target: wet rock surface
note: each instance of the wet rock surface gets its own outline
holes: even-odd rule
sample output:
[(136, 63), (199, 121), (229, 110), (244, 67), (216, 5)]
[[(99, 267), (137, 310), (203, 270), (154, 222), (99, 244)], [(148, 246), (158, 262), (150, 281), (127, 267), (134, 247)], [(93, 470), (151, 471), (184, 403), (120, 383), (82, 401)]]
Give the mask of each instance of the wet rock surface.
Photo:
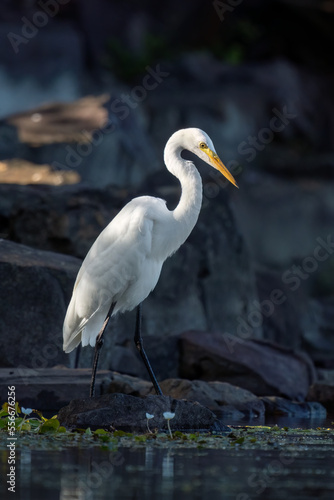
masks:
[(232, 385), (225, 382), (213, 381), (215, 382), (207, 382), (200, 380), (174, 379), (166, 379), (160, 385), (163, 393), (168, 395), (177, 399), (186, 399), (190, 401), (196, 401), (214, 411), (219, 411), (219, 415), (223, 417), (238, 418), (254, 418), (263, 417), (265, 412), (264, 406), (261, 400), (249, 391)]
[(211, 411), (199, 404), (186, 401), (181, 401), (165, 396), (149, 396), (144, 399), (128, 395), (116, 393), (82, 400), (75, 400), (59, 411), (58, 416), (60, 423), (69, 429), (90, 427), (92, 429), (101, 428), (123, 430), (129, 432), (147, 432), (147, 420), (146, 413), (155, 416), (150, 421), (150, 428), (167, 431), (167, 420), (163, 417), (163, 412), (170, 412), (176, 415), (170, 421), (170, 426), (175, 430), (184, 431), (195, 431), (228, 432), (229, 428), (223, 425)]
[(327, 413), (326, 409), (323, 405), (318, 402), (311, 401), (309, 402), (302, 402), (290, 401), (284, 398), (273, 396), (269, 396), (267, 397), (262, 397), (261, 400), (264, 403), (266, 415), (281, 416), (285, 416), (303, 418), (325, 418)]

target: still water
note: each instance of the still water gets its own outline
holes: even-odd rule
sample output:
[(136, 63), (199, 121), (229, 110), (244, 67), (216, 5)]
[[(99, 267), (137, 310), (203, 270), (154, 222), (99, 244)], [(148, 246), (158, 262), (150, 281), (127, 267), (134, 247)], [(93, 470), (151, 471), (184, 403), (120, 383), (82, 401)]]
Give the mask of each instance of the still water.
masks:
[(101, 499), (148, 500), (213, 500), (232, 499), (237, 500), (268, 499), (273, 500), (334, 499), (334, 444), (332, 438), (327, 444), (321, 441), (306, 446), (298, 445), (298, 437), (293, 449), (288, 452), (274, 446), (270, 449), (246, 449), (241, 446), (229, 446), (224, 449), (190, 448), (171, 445), (163, 448), (146, 444), (146, 446), (120, 447), (114, 450), (104, 450), (97, 447), (85, 449), (73, 448), (58, 450), (24, 449), (18, 450), (17, 459), (16, 492), (9, 493), (3, 479), (6, 475), (5, 451), (1, 451), (1, 478), (0, 499), (34, 500), (38, 499), (55, 500), (97, 500)]

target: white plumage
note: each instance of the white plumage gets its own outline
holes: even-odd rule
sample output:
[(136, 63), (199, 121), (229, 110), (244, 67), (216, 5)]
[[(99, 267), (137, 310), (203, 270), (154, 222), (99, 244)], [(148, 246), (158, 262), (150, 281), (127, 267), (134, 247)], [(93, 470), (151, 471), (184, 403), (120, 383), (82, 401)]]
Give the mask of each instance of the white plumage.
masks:
[(194, 153), (210, 165), (217, 169), (235, 185), (235, 180), (219, 159), (210, 138), (200, 129), (191, 128), (177, 131), (166, 144), (164, 156), (167, 169), (180, 180), (182, 192), (179, 204), (173, 211), (169, 211), (164, 200), (148, 196), (135, 198), (126, 205), (102, 232), (92, 246), (81, 266), (75, 284), (71, 300), (65, 318), (63, 332), (65, 352), (71, 352), (81, 342), (83, 346), (88, 345), (94, 346), (111, 304), (116, 303), (112, 314), (132, 310), (145, 299), (157, 284), (163, 263), (186, 240), (197, 221), (202, 201), (202, 185), (200, 175), (192, 162), (184, 160), (181, 156), (182, 150), (186, 149)]

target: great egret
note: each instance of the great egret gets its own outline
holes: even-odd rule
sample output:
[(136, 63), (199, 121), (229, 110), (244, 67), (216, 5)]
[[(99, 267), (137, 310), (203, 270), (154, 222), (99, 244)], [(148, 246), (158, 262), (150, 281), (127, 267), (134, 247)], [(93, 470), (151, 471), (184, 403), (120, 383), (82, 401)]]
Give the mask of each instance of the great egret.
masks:
[(199, 215), (202, 199), (202, 183), (200, 174), (193, 163), (182, 158), (180, 153), (184, 150), (189, 150), (211, 166), (218, 170), (232, 183), (238, 187), (234, 178), (224, 165), (218, 156), (211, 140), (205, 132), (196, 128), (189, 128), (176, 131), (167, 142), (164, 152), (165, 165), (170, 172), (180, 180), (182, 191), (180, 200), (175, 210), (169, 211), (164, 200), (148, 196), (137, 197), (126, 205), (100, 234), (92, 246), (83, 262), (76, 279), (71, 300), (67, 310), (63, 329), (64, 351), (69, 354), (78, 344), (95, 346), (95, 350), (90, 391), (90, 397), (94, 396), (95, 378), (99, 355), (103, 342), (103, 335), (110, 318), (118, 312), (130, 311), (138, 305), (134, 341), (143, 359), (157, 394), (162, 393), (143, 347), (141, 335), (141, 303), (156, 286), (164, 261), (176, 251), (186, 240), (196, 223)]

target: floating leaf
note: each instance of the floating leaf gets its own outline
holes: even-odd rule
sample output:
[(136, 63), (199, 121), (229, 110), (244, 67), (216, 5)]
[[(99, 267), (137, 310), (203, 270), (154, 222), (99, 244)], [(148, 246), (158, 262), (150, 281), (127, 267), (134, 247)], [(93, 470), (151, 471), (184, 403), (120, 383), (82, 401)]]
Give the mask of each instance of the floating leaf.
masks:
[(186, 440), (188, 439), (187, 435), (183, 433), (180, 431), (174, 431), (174, 436), (177, 438), (181, 439)]
[(231, 445), (240, 444), (241, 444), (245, 441), (245, 437), (240, 437), (235, 440), (231, 442)]
[[(106, 430), (102, 429), (98, 429), (94, 431), (95, 436), (96, 435), (99, 435), (108, 434)], [(87, 430), (86, 431), (87, 433)]]
[(26, 421), (21, 425), (20, 430), (29, 431), (31, 430), (31, 426), (29, 422), (27, 421)]
[(132, 433), (128, 433), (124, 431), (120, 430), (116, 430), (118, 431), (114, 431), (113, 434), (114, 437), (132, 437), (133, 435)]
[(143, 435), (137, 435), (139, 436), (135, 436), (134, 438), (136, 442), (146, 442), (147, 440), (147, 436)]
[(56, 432), (60, 426), (60, 424), (58, 420), (56, 419), (48, 419), (50, 420), (46, 420), (41, 426), (39, 430), (40, 433)]
[(40, 426), (42, 422), (39, 420), (35, 418), (31, 418), (33, 419), (29, 419), (29, 422), (33, 430), (34, 428), (35, 430), (40, 427)]
[(278, 425), (273, 425), (275, 426), (271, 427), (271, 431), (275, 431), (273, 432), (277, 431), (280, 431), (280, 429)]
[(22, 424), (23, 420), (23, 418), (19, 417), (15, 419), (15, 427), (17, 428)]

